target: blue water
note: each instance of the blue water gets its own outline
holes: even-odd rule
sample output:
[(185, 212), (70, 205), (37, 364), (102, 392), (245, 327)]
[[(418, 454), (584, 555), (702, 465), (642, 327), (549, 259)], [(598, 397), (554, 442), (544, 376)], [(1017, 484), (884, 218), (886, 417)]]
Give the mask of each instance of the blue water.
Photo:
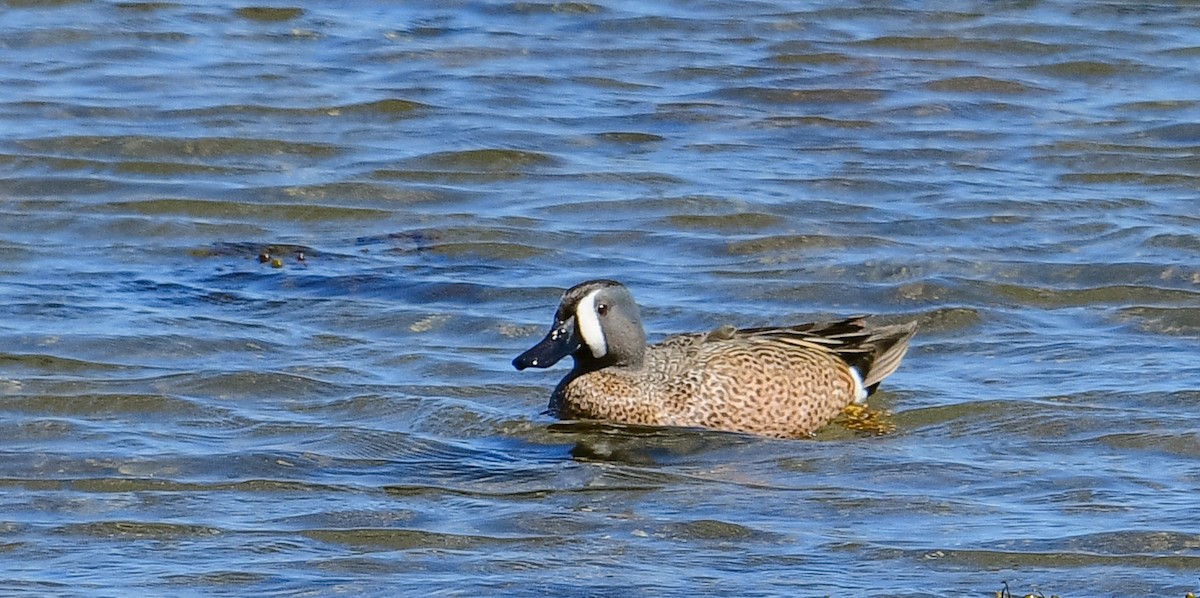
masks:
[[(1200, 588), (1200, 360), (1200, 99), (1200, 9), (1187, 4), (959, 3), (938, 7), (719, 1), (699, 3), (352, 3), (332, 6), (71, 1), (0, 6), (0, 595), (147, 595), (990, 596), (1008, 586), (1013, 594), (1183, 596)], [(651, 337), (730, 324), (755, 326), (859, 314), (922, 322), (910, 354), (873, 400), (897, 429), (877, 436), (833, 424), (811, 440), (779, 441), (725, 433), (557, 422), (543, 412), (558, 370), (515, 373), (509, 361), (543, 335), (563, 288), (598, 276), (624, 280), (639, 300)]]

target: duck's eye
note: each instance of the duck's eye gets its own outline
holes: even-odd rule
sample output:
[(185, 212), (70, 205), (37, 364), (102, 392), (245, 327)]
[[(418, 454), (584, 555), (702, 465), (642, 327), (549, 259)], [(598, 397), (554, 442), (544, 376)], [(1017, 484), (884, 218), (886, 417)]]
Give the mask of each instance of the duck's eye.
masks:
[(609, 305), (601, 303), (597, 305), (596, 309), (597, 313), (601, 316), (605, 316), (609, 309)]

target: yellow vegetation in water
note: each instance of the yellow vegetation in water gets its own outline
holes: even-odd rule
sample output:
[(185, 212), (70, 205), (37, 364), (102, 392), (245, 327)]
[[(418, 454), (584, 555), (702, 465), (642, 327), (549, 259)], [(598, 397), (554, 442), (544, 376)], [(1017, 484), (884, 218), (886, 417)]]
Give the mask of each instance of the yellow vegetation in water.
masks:
[(865, 405), (851, 404), (844, 408), (841, 414), (834, 421), (848, 429), (878, 435), (883, 435), (891, 433), (897, 429), (889, 411), (881, 409), (873, 409)]

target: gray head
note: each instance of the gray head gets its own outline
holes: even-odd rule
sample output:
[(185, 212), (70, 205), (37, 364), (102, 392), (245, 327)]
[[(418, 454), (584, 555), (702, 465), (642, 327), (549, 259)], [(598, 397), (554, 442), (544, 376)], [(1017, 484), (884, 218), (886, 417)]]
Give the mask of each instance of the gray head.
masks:
[(567, 355), (574, 356), (577, 370), (589, 371), (610, 366), (640, 366), (646, 349), (646, 340), (638, 308), (628, 289), (618, 282), (610, 280), (591, 280), (575, 286), (565, 292), (557, 309), (553, 326), (545, 338), (512, 361), (518, 371), (530, 367), (548, 368)]

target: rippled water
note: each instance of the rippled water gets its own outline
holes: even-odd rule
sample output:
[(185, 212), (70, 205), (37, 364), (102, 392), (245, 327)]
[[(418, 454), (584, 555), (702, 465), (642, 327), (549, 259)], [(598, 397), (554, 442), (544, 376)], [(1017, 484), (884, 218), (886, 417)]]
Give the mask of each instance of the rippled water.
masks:
[[(940, 7), (721, 1), (694, 3), (348, 3), (341, 7), (217, 2), (12, 2), (0, 6), (0, 579), (5, 595), (609, 595), (990, 596), (1008, 584), (1014, 594), (1181, 596), (1200, 587), (1200, 5), (1189, 3), (960, 2)], [(642, 303), (651, 335), (864, 313), (923, 323), (912, 352), (875, 401), (895, 414), (896, 433), (871, 437), (834, 425), (808, 441), (555, 422), (541, 412), (562, 370), (515, 373), (508, 362), (542, 334), (563, 287), (600, 276), (625, 280)]]

